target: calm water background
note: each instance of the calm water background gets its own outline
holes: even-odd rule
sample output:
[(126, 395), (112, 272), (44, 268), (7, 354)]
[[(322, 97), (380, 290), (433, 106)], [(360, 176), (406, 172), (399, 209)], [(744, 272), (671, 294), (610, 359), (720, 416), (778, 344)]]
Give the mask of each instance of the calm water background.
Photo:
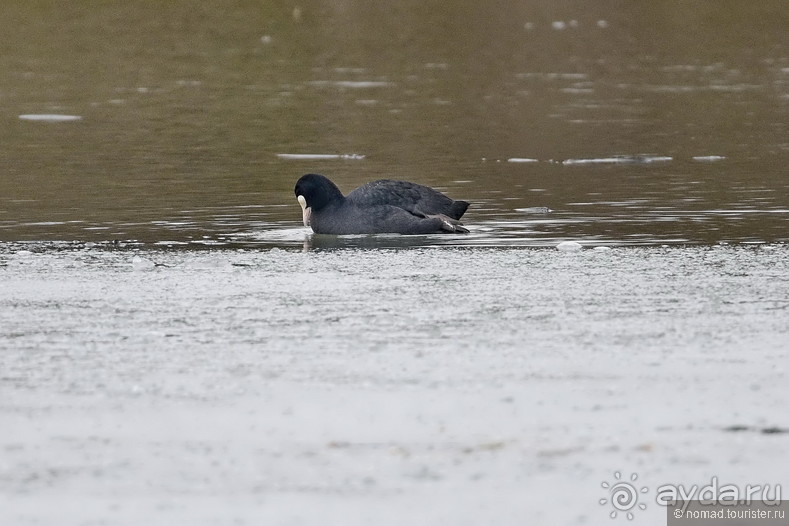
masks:
[[(789, 209), (786, 162), (789, 149), (789, 13), (783, 0), (756, 2), (538, 2), (458, 2), (435, 4), (409, 1), (371, 5), (365, 2), (104, 2), (100, 3), (6, 2), (0, 8), (0, 240), (122, 240), (284, 245), (301, 243), (300, 212), (291, 192), (296, 179), (305, 172), (325, 173), (347, 191), (368, 180), (387, 176), (429, 184), (473, 203), (465, 221), (476, 234), (451, 243), (540, 245), (572, 238), (612, 244), (701, 243), (786, 240)], [(26, 114), (73, 114), (81, 120), (55, 123), (19, 119)], [(360, 155), (364, 158), (326, 160), (281, 158), (278, 154)]]

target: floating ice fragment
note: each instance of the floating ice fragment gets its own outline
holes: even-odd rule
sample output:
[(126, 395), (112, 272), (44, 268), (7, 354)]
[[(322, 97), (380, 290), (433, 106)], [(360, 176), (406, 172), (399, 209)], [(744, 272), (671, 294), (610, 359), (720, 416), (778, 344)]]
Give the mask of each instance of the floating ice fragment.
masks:
[(314, 86), (332, 86), (344, 88), (356, 89), (373, 88), (394, 86), (394, 83), (386, 81), (335, 81), (320, 80), (316, 81), (311, 81), (306, 84)]
[(530, 214), (547, 214), (554, 211), (547, 207), (526, 207), (524, 208), (518, 208), (514, 210), (518, 212)]
[(506, 161), (512, 163), (536, 163), (540, 161), (538, 159), (528, 158), (510, 158)]
[(565, 241), (559, 243), (556, 247), (559, 251), (568, 252), (574, 252), (579, 251), (583, 248), (581, 244), (577, 242), (573, 241)]
[[(564, 93), (573, 94), (589, 94), (594, 93), (594, 89), (590, 88), (583, 88), (570, 87), (566, 88), (560, 88), (560, 92)], [(574, 120), (573, 122), (578, 122), (582, 123), (588, 121), (582, 120)]]
[(139, 256), (134, 256), (132, 259), (132, 267), (134, 271), (149, 269), (154, 267), (156, 265), (151, 261), (143, 258)]
[(563, 21), (553, 21), (551, 25), (554, 30), (563, 30), (566, 28), (567, 24)]
[(281, 159), (292, 160), (331, 160), (335, 159), (350, 160), (361, 160), (365, 158), (365, 155), (357, 154), (302, 154), (280, 153), (276, 156)]
[(561, 162), (565, 165), (586, 164), (594, 164), (617, 163), (627, 162), (620, 158), (614, 157), (609, 158), (599, 158), (577, 159), (567, 159)]
[(723, 160), (727, 159), (726, 158), (725, 156), (711, 155), (707, 156), (696, 156), (692, 157), (693, 160), (699, 162), (715, 162)]
[(618, 156), (601, 158), (569, 159), (562, 161), (562, 165), (575, 165), (598, 164), (647, 164), (657, 162), (665, 162), (672, 161), (673, 157), (668, 156), (648, 155), (624, 155)]
[(264, 44), (270, 44), (273, 40), (271, 36), (269, 35), (263, 35), (260, 39), (261, 43)]
[(594, 250), (599, 251), (607, 251), (611, 250), (611, 247), (605, 246), (598, 246), (594, 248)]
[(351, 88), (367, 88), (386, 87), (394, 85), (392, 82), (382, 81), (338, 81), (333, 84), (340, 87)]
[(602, 20), (602, 19), (597, 21), (597, 26), (600, 28), (607, 28), (609, 24), (608, 23), (606, 20)]
[(82, 119), (82, 117), (77, 115), (51, 114), (23, 114), (18, 116), (20, 120), (47, 122), (62, 122), (77, 121)]
[(582, 73), (572, 73), (550, 72), (525, 72), (523, 73), (516, 73), (514, 77), (521, 79), (531, 79), (554, 80), (560, 79), (561, 80), (576, 80), (580, 81), (588, 79), (588, 74)]

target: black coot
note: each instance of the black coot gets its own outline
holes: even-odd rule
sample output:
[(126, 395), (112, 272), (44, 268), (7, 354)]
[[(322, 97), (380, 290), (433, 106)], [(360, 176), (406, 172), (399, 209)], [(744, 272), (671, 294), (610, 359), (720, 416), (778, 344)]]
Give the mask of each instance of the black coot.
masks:
[(445, 232), (468, 233), (459, 220), (469, 206), (466, 201), (455, 201), (431, 188), (406, 181), (380, 180), (365, 184), (344, 196), (337, 186), (325, 176), (317, 174), (307, 174), (300, 178), (295, 187), (295, 194), (302, 207), (305, 226), (310, 226), (315, 233), (340, 235), (345, 234), (397, 233), (404, 234), (425, 234)]

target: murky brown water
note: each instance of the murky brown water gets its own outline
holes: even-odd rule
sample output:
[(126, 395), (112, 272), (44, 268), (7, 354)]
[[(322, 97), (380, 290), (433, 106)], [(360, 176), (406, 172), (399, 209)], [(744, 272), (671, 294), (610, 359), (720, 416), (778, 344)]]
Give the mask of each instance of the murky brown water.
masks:
[[(6, 2), (0, 9), (0, 101), (4, 118), (0, 119), (0, 240), (167, 241), (289, 245), (303, 242), (299, 208), (291, 193), (296, 178), (307, 171), (325, 173), (346, 190), (378, 177), (403, 178), (435, 186), (473, 203), (465, 221), (475, 234), (452, 244), (543, 244), (571, 238), (611, 244), (787, 240), (789, 206), (786, 162), (789, 154), (789, 12), (784, 1), (757, 2), (657, 3), (453, 2), (427, 5), (412, 1), (371, 5), (365, 2), (300, 2), (298, 6), (245, 1), (214, 3), (190, 1), (81, 4)], [(26, 118), (52, 114), (80, 116), (79, 120), (52, 122)], [(298, 158), (305, 154), (359, 155), (351, 159)]]

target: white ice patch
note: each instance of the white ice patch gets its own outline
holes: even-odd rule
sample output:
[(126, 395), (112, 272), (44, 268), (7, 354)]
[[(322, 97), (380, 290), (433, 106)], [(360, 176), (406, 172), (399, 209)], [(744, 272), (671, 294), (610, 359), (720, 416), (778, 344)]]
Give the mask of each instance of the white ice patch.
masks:
[(337, 159), (346, 160), (361, 160), (365, 158), (365, 155), (358, 154), (354, 153), (350, 154), (313, 154), (309, 153), (305, 154), (287, 153), (279, 153), (275, 155), (280, 159), (289, 160), (333, 160)]
[(77, 121), (82, 119), (82, 117), (77, 115), (51, 114), (23, 114), (18, 116), (20, 120), (44, 122), (64, 122)]
[(559, 243), (556, 247), (559, 251), (568, 252), (576, 252), (582, 250), (583, 246), (579, 243), (574, 241), (566, 241)]
[(668, 156), (650, 155), (623, 155), (621, 156), (599, 158), (567, 159), (561, 162), (564, 165), (577, 165), (600, 164), (646, 164), (658, 162), (668, 162), (673, 160), (673, 157)]
[(547, 214), (554, 211), (547, 207), (541, 207), (532, 207), (516, 208), (515, 211), (527, 214)]
[(309, 85), (316, 86), (333, 86), (343, 88), (358, 89), (375, 88), (394, 86), (394, 83), (386, 81), (337, 81), (320, 80), (308, 82)]
[(536, 163), (540, 161), (538, 159), (528, 158), (509, 158), (506, 162), (513, 163)]
[(524, 208), (516, 208), (515, 211), (524, 214), (549, 214), (554, 211), (546, 206), (528, 206)]
[(147, 259), (143, 258), (139, 256), (134, 256), (132, 259), (132, 266), (133, 270), (137, 271), (150, 269), (155, 267), (155, 263)]

